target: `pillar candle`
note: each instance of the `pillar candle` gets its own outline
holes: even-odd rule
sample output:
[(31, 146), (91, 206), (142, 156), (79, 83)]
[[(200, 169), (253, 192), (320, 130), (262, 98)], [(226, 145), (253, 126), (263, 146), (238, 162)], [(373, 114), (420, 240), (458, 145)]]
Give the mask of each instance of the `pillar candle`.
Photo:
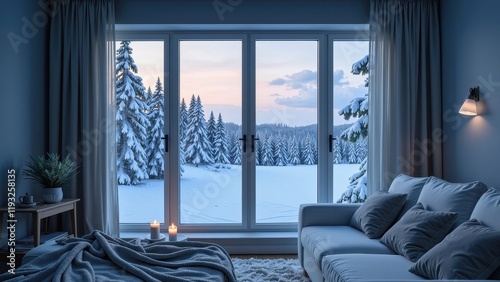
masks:
[(160, 223), (155, 220), (150, 224), (151, 229), (151, 233), (150, 237), (152, 240), (156, 240), (160, 238)]
[(177, 241), (177, 226), (176, 226), (172, 223), (171, 227), (170, 225), (168, 229), (169, 237), (169, 241)]

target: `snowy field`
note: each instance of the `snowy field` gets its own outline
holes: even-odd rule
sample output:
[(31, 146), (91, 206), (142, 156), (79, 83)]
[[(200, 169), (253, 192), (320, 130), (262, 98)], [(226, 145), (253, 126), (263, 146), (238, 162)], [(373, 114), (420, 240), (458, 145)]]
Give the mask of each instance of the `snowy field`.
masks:
[[(241, 166), (232, 165), (200, 167), (186, 165), (184, 174), (181, 180), (181, 224), (198, 223), (241, 223), (242, 211), (241, 205), (242, 201), (241, 180)], [(316, 202), (317, 177), (316, 166), (310, 165), (301, 165), (297, 166), (256, 166), (256, 207), (257, 223), (297, 222), (299, 204), (308, 203)], [(155, 219), (164, 224), (164, 180), (145, 180), (141, 184), (133, 186), (119, 185), (120, 223), (148, 223)], [(339, 164), (334, 166), (334, 202), (338, 199), (347, 186), (349, 177), (359, 169), (359, 164)]]

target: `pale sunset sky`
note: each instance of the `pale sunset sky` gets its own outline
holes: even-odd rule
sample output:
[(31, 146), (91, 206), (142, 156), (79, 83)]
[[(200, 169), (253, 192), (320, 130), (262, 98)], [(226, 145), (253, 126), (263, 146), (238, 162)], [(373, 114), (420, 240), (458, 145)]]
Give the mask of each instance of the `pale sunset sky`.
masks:
[[(269, 123), (282, 123), (291, 126), (299, 126), (317, 123), (317, 60), (318, 50), (316, 41), (256, 41), (256, 124)], [(212, 110), (216, 118), (220, 112), (225, 122), (233, 122), (241, 125), (242, 81), (242, 63), (241, 41), (180, 41), (180, 99), (184, 98), (188, 107), (192, 95), (200, 96), (207, 118)], [(334, 43), (334, 124), (352, 123), (337, 114), (339, 109), (345, 106), (354, 98), (366, 94), (368, 89), (364, 87), (365, 76), (354, 75), (350, 73), (352, 64), (368, 54), (368, 42), (344, 41)], [(145, 41), (132, 41), (130, 45), (133, 49), (132, 56), (138, 68), (138, 75), (142, 77), (145, 88), (151, 87), (152, 91), (159, 76), (164, 88), (163, 42)], [(118, 50), (120, 42), (116, 42)]]

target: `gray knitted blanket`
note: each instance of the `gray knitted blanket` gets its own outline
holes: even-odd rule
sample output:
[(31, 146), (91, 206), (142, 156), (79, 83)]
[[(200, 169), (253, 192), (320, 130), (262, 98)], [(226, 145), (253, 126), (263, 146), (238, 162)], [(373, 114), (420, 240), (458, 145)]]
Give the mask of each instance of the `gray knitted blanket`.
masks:
[(17, 269), (14, 274), (6, 273), (0, 275), (0, 281), (139, 281), (167, 281), (171, 282), (216, 281), (222, 281), (235, 282), (236, 280), (231, 259), (225, 250), (217, 244), (185, 241), (181, 242), (159, 242), (143, 245), (131, 243), (127, 241), (109, 236), (99, 231), (95, 231), (80, 238), (70, 238), (61, 242), (62, 246), (59, 250), (44, 254)]

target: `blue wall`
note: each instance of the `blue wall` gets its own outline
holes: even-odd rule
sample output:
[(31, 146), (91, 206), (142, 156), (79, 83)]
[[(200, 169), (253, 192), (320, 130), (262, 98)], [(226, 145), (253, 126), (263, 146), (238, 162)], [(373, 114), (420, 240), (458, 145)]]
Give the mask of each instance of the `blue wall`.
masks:
[[(48, 52), (48, 32), (45, 13), (41, 7), (37, 5), (38, 1), (26, 0), (10, 0), (2, 2), (2, 9), (0, 9), (0, 68), (3, 72), (0, 76), (0, 127), (2, 134), (0, 141), (0, 205), (4, 207), (7, 203), (7, 170), (16, 169), (16, 196), (29, 192), (39, 196), (42, 188), (23, 178), (22, 173), (24, 162), (28, 160), (28, 155), (45, 154), (47, 147), (47, 102), (48, 86), (47, 82)], [(17, 215), (18, 223), (16, 227), (17, 238), (21, 238), (27, 235), (28, 227), (31, 226), (30, 217)], [(9, 39), (9, 34), (22, 42), (17, 47), (17, 52)], [(5, 239), (5, 227), (2, 232)]]
[(213, 1), (201, 0), (118, 0), (116, 6), (116, 24), (123, 24), (330, 24), (334, 23), (341, 24), (367, 24), (369, 15), (369, 0), (260, 0), (217, 0)]
[[(498, 14), (500, 10), (500, 1), (492, 0), (442, 0), (441, 8), (442, 64), (444, 133), (447, 138), (444, 144), (444, 178), (450, 181), (463, 182), (477, 180), (500, 189), (500, 18)], [(477, 105), (481, 115), (472, 118), (458, 115), (458, 109), (468, 95), (468, 89), (473, 86), (480, 86), (480, 101)]]

